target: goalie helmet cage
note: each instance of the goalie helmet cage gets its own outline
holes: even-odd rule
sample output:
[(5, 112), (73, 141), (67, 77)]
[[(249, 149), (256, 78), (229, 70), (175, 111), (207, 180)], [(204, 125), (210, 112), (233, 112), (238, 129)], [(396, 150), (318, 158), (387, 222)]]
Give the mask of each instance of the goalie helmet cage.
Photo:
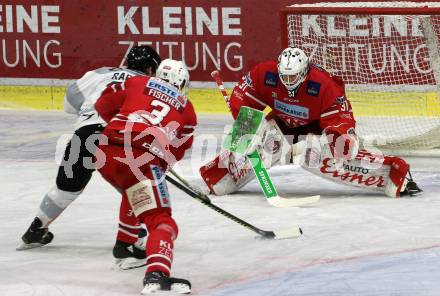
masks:
[(312, 62), (320, 65), (332, 74), (342, 77), (346, 85), (347, 96), (351, 102), (357, 123), (357, 132), (363, 140), (363, 145), (371, 149), (375, 147), (387, 153), (395, 153), (401, 155), (419, 155), (423, 156), (440, 155), (440, 66), (439, 47), (440, 25), (440, 2), (415, 3), (411, 2), (365, 2), (361, 3), (345, 2), (293, 5), (285, 8), (280, 11), (281, 27), (281, 40), (283, 48), (290, 46), (298, 46), (305, 50)]

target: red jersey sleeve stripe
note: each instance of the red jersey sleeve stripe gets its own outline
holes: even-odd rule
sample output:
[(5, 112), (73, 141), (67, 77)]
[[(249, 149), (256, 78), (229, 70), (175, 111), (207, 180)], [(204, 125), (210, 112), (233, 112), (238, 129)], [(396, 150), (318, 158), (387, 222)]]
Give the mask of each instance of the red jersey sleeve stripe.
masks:
[(245, 92), (245, 95), (249, 98), (253, 100), (259, 104), (264, 107), (268, 105), (267, 104), (263, 102), (254, 96), (249, 93), (250, 92)]
[(331, 111), (324, 113), (320, 115), (321, 118), (329, 116), (340, 112), (340, 110), (335, 110)]

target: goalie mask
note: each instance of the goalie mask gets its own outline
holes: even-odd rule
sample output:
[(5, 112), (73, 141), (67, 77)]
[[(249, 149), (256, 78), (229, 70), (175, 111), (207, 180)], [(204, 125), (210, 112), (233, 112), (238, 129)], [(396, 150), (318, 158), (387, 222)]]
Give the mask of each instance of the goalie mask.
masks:
[(170, 59), (165, 59), (159, 66), (156, 76), (161, 79), (168, 82), (178, 88), (182, 93), (186, 94), (189, 84), (189, 73), (187, 68), (184, 62)]
[(285, 86), (289, 92), (293, 92), (305, 79), (306, 76), (309, 69), (309, 61), (307, 56), (302, 49), (292, 47), (288, 47), (279, 55), (278, 60), (278, 70), (279, 76), (282, 82)]

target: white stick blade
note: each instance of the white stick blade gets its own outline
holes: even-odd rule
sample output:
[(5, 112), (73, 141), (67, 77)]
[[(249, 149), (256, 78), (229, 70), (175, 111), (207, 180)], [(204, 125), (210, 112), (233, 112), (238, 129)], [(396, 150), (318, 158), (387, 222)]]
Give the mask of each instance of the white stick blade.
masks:
[(272, 205), (276, 207), (297, 207), (306, 205), (318, 202), (320, 199), (320, 195), (316, 195), (314, 196), (305, 197), (299, 198), (286, 198), (279, 196), (275, 196), (268, 199), (268, 202)]
[(300, 227), (294, 227), (292, 228), (275, 231), (274, 230), (275, 237), (273, 238), (278, 240), (281, 239), (288, 239), (300, 237), (302, 235), (302, 231)]

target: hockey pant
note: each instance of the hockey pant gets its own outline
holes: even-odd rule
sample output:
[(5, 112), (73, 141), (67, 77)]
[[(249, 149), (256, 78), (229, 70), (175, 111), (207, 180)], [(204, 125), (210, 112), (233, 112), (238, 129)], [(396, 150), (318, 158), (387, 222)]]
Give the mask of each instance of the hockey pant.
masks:
[[(169, 275), (171, 268), (173, 257), (173, 242), (176, 238), (178, 234), (178, 227), (171, 214), (171, 209), (170, 198), (163, 171), (167, 168), (162, 160), (153, 156), (144, 150), (133, 147), (126, 147), (110, 142), (109, 145), (100, 145), (99, 147), (105, 155), (105, 163), (99, 170), (102, 176), (120, 192), (122, 193), (122, 199), (121, 208), (126, 207), (140, 222), (145, 224), (149, 233), (147, 240), (146, 250), (147, 258), (147, 272), (156, 271), (162, 271)], [(149, 161), (142, 161), (141, 158), (146, 156)]]

